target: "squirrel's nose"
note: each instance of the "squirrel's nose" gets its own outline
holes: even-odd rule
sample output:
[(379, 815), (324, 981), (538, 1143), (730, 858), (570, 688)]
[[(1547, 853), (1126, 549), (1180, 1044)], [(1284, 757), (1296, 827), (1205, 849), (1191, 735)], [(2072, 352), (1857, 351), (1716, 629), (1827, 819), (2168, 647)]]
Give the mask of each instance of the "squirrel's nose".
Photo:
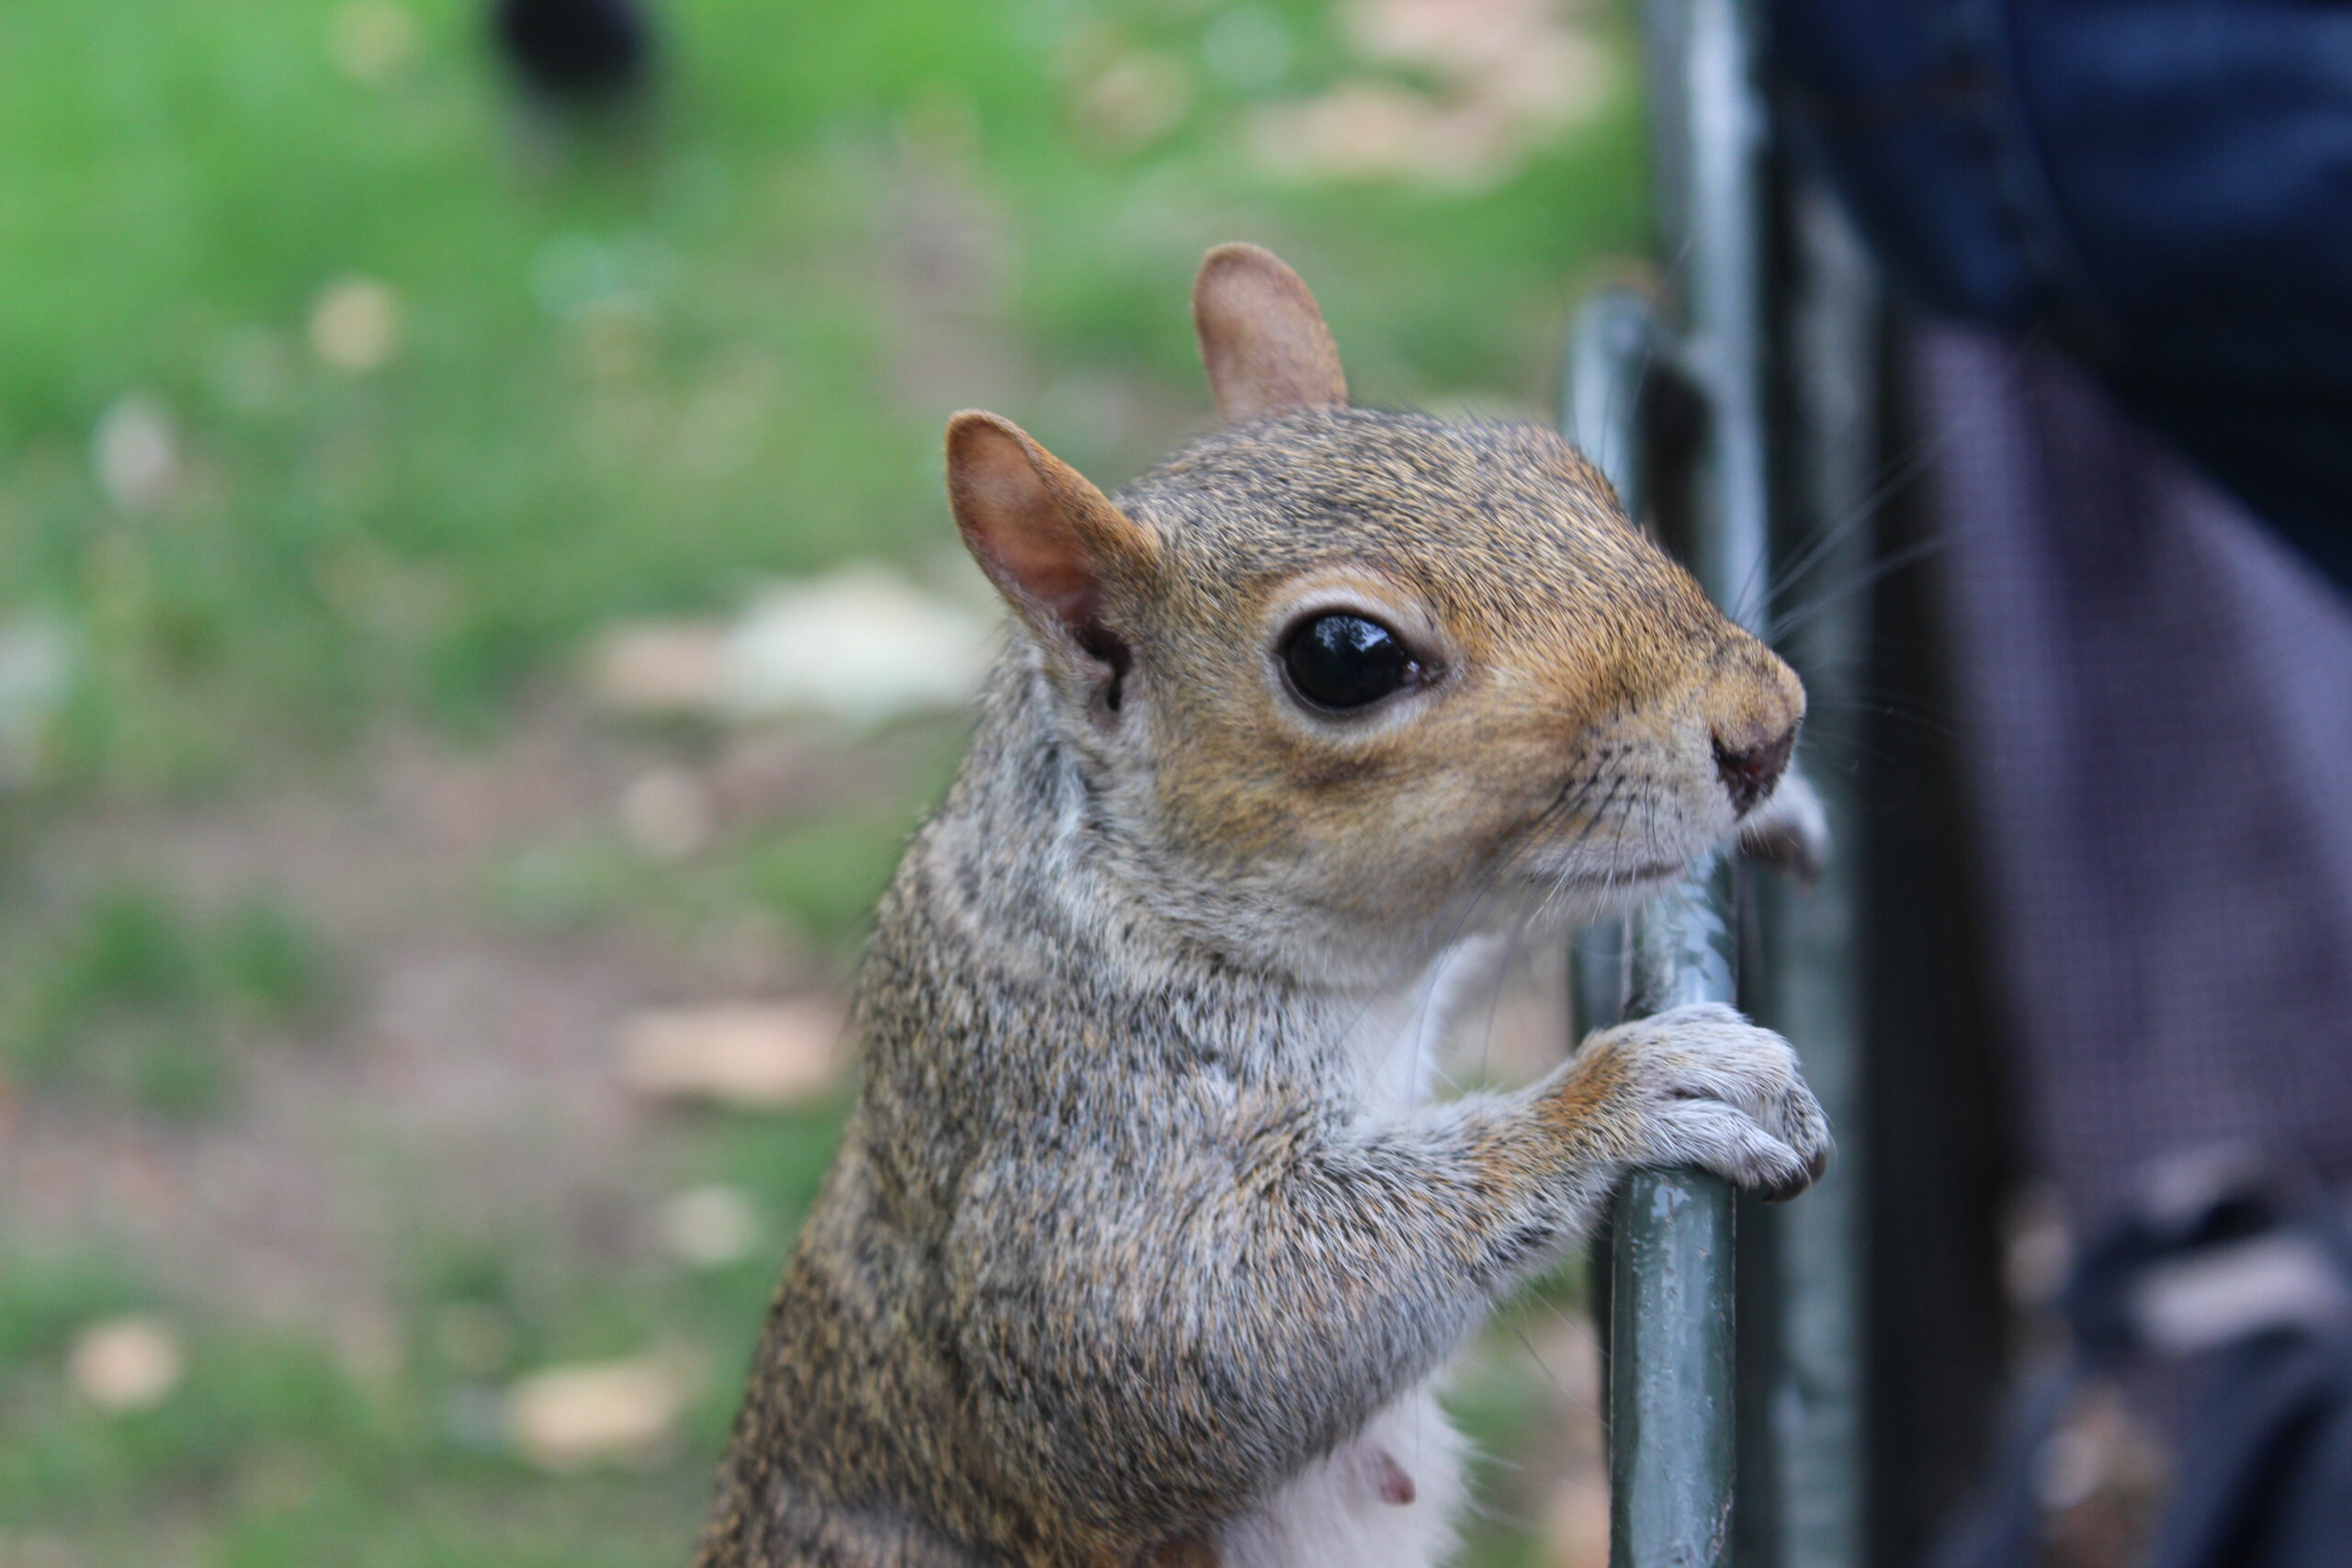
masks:
[(1713, 735), (1713, 759), (1736, 816), (1744, 816), (1771, 792), (1789, 764), (1797, 731), (1792, 724), (1769, 739), (1758, 742), (1751, 736), (1730, 740), (1719, 730)]

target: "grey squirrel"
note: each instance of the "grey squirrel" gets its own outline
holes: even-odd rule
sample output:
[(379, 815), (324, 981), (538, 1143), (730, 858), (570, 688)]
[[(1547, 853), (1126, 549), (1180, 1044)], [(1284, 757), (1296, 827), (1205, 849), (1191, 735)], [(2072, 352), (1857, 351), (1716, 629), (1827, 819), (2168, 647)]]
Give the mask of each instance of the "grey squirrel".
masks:
[(1588, 920), (1624, 910), (1749, 825), (1785, 770), (1804, 704), (1797, 678), (1623, 517), (1604, 479), (1548, 429), (1352, 409), (1332, 340), (1305, 284), (1270, 253), (1233, 244), (1210, 252), (1194, 288), (1195, 321), (1222, 426), (1111, 498), (995, 414), (958, 413), (946, 432), (947, 486), (961, 536), (1015, 615), (961, 772), (884, 896), (853, 1010), (864, 1079), (839, 1152), (777, 1290), (696, 1557), (700, 1568), (803, 1565), (1400, 1565), (1442, 1561), (1462, 1484), (1434, 1387), (1444, 1361), (1501, 1292), (1581, 1237), (1628, 1168), (1688, 1165), (1789, 1193), (1818, 1176), (1829, 1137), (1788, 1044), (1724, 1006), (1690, 1006), (1600, 1032), (1533, 1089), (1432, 1103), (1415, 1019), (1453, 952), (1532, 919)]

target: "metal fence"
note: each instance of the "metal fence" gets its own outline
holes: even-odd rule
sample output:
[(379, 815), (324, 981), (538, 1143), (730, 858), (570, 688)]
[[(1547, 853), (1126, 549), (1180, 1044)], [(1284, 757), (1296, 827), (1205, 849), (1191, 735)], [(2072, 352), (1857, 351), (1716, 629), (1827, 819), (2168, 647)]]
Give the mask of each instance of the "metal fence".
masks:
[[(1855, 971), (1854, 758), (1816, 730), (1800, 758), (1830, 818), (1833, 856), (1815, 886), (1792, 889), (1719, 860), (1624, 924), (1581, 936), (1574, 963), (1580, 1029), (1711, 998), (1737, 1003), (1791, 1036), (1840, 1140), (1838, 1165), (1801, 1202), (1762, 1212), (1710, 1175), (1670, 1171), (1635, 1176), (1618, 1201), (1595, 1274), (1608, 1357), (1612, 1565), (1623, 1568), (1858, 1568), (1864, 1559), (1861, 1369), (1860, 987)], [(1657, 294), (1609, 290), (1581, 310), (1568, 355), (1566, 432), (1614, 482), (1630, 515), (1660, 534), (1732, 617), (1771, 640), (1770, 603), (1797, 580), (1833, 585), (1822, 609), (1776, 640), (1820, 705), (1837, 701), (1858, 660), (1860, 601), (1836, 585), (1860, 581), (1869, 549), (1860, 522), (1874, 460), (1873, 305), (1870, 266), (1826, 203), (1781, 175), (1770, 157), (1750, 10), (1737, 0), (1648, 0), (1644, 8), (1661, 279)], [(1740, 1230), (1771, 1225), (1770, 1274), (1742, 1269), (1735, 1252)], [(1736, 1320), (1741, 1279), (1770, 1292), (1756, 1332)]]

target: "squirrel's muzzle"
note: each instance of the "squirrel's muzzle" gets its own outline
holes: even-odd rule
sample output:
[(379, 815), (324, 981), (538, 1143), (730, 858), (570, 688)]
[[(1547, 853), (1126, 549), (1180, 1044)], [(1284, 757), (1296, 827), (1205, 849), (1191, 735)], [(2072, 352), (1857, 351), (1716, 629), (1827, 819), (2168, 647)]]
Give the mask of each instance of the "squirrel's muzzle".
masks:
[(1805, 705), (1803, 687), (1788, 665), (1757, 640), (1743, 635), (1725, 648), (1716, 688), (1718, 709), (1710, 725), (1713, 761), (1736, 817), (1744, 817), (1770, 795), (1789, 765)]

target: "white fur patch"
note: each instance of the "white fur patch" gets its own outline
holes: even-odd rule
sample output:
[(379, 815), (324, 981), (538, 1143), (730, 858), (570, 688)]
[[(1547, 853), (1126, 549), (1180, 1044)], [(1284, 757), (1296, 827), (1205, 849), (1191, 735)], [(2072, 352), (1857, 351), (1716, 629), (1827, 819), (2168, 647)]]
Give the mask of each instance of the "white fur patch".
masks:
[(1362, 1078), (1366, 1114), (1382, 1119), (1399, 1116), (1430, 1100), (1447, 1041), (1466, 1006), (1494, 990), (1509, 945), (1499, 937), (1479, 936), (1464, 940), (1441, 954), (1420, 976), (1369, 1012), (1359, 1023), (1351, 1044)]
[[(1436, 1402), (1440, 1378), (1434, 1376), (1376, 1413), (1358, 1433), (1288, 1482), (1261, 1510), (1228, 1524), (1218, 1543), (1219, 1568), (1437, 1568), (1456, 1544), (1455, 1517), (1464, 1495), (1460, 1440)], [(1493, 939), (1471, 938), (1442, 954), (1422, 976), (1358, 1021), (1351, 1043), (1362, 1078), (1363, 1114), (1380, 1122), (1401, 1115), (1429, 1100), (1444, 1040), (1467, 998), (1494, 984), (1503, 944)]]
[[(1454, 1518), (1464, 1495), (1459, 1439), (1437, 1404), (1434, 1377), (1377, 1413), (1354, 1438), (1292, 1479), (1261, 1511), (1227, 1525), (1218, 1544), (1220, 1568), (1435, 1568), (1455, 1544)], [(1410, 1501), (1397, 1502), (1399, 1475), (1409, 1483)]]

